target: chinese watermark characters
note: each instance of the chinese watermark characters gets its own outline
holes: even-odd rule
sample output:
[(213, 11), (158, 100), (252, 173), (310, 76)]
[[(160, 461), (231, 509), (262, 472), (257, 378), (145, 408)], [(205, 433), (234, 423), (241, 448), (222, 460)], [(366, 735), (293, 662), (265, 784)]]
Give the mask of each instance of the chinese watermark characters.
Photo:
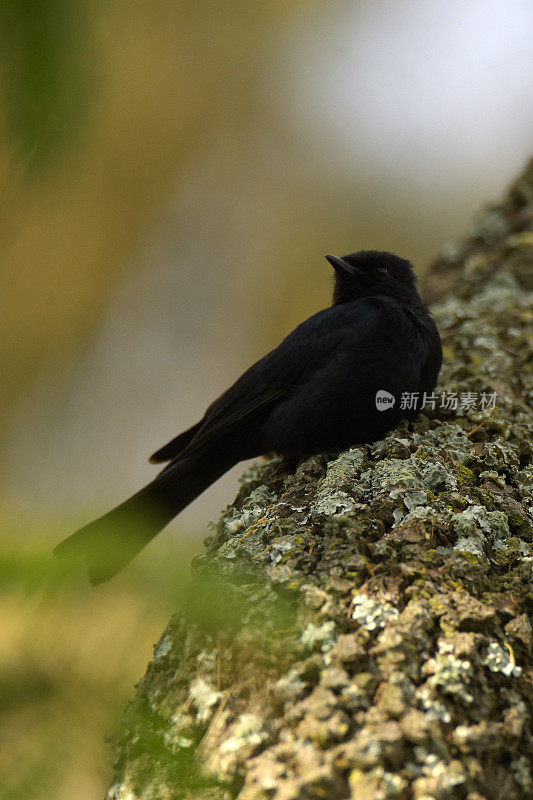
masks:
[(438, 395), (434, 393), (406, 392), (402, 393), (400, 400), (400, 410), (421, 410), (425, 408), (435, 409), (439, 408), (452, 411), (460, 411), (469, 412), (477, 410), (493, 410), (496, 406), (497, 392), (443, 392)]

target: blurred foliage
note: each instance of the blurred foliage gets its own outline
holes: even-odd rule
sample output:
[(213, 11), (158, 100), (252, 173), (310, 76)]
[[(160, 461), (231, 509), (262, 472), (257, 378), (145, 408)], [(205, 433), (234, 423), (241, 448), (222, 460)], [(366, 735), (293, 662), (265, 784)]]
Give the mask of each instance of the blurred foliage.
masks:
[[(133, 686), (152, 657), (151, 645), (158, 639), (171, 614), (180, 606), (187, 610), (187, 626), (175, 621), (172, 633), (184, 634), (193, 626), (197, 638), (224, 637), (226, 645), (238, 636), (246, 619), (246, 630), (254, 630), (256, 656), (273, 659), (293, 659), (295, 645), (291, 635), (296, 611), (292, 594), (275, 594), (264, 582), (258, 569), (217, 576), (213, 566), (198, 566), (192, 580), (189, 566), (193, 551), (182, 542), (167, 540), (165, 550), (150, 547), (116, 579), (93, 590), (82, 571), (51, 557), (51, 550), (66, 528), (62, 519), (46, 525), (36, 519), (6, 523), (0, 555), (0, 630), (3, 644), (0, 653), (0, 800), (59, 800), (63, 798), (85, 800), (104, 795), (111, 780), (111, 751), (104, 738), (117, 738), (123, 712), (132, 695)], [(155, 720), (151, 720), (152, 710), (140, 701), (128, 709), (127, 726), (138, 725), (145, 732), (135, 746), (151, 751), (155, 758), (168, 755)], [(198, 764), (186, 754), (180, 759), (176, 755), (169, 766), (176, 781), (190, 790), (206, 783), (197, 772)], [(248, 601), (252, 586), (255, 602)], [(244, 638), (250, 647), (250, 635)]]
[(3, 0), (0, 10), (0, 44), (2, 55), (2, 72), (7, 132), (10, 141), (15, 142), (18, 158), (28, 159), (33, 166), (38, 165), (68, 139), (83, 121), (85, 107), (88, 101), (87, 87), (89, 70), (91, 63), (87, 57), (88, 20), (83, 3), (76, 0), (12, 0)]
[[(244, 116), (254, 113), (254, 85), (260, 77), (261, 56), (286, 14), (280, 1), (267, 6), (237, 2), (229, 5), (176, 3), (171, 0), (91, 4), (84, 0), (70, 3), (8, 0), (0, 24), (5, 45), (0, 52), (0, 69), (7, 101), (7, 117), (0, 143), (0, 190), (3, 200), (0, 240), (0, 278), (3, 288), (4, 309), (0, 319), (0, 363), (4, 386), (0, 401), (0, 421), (40, 371), (52, 367), (59, 375), (72, 369), (72, 355), (86, 345), (117, 279), (133, 265), (182, 176), (214, 132), (229, 144)], [(55, 158), (47, 170), (27, 181), (27, 160), (48, 152), (53, 144)], [(77, 128), (76, 146), (58, 147)]]
[(169, 542), (165, 555), (148, 550), (145, 558), (111, 584), (94, 591), (79, 572), (69, 574), (49, 553), (66, 528), (62, 521), (49, 525), (29, 520), (3, 524), (3, 543), (0, 558), (0, 630), (3, 644), (0, 653), (0, 799), (5, 800), (92, 798), (104, 795), (111, 777), (111, 754), (103, 736), (115, 734), (132, 688), (152, 654), (151, 649), (167, 619), (183, 598), (191, 553)]

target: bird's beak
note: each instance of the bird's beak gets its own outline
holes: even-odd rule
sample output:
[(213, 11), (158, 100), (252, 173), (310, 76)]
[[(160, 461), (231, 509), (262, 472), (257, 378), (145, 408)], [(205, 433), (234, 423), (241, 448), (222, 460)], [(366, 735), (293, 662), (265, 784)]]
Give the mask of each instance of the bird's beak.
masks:
[(339, 274), (344, 274), (348, 273), (352, 275), (361, 276), (361, 271), (347, 262), (340, 258), (330, 254), (324, 255), (327, 260)]

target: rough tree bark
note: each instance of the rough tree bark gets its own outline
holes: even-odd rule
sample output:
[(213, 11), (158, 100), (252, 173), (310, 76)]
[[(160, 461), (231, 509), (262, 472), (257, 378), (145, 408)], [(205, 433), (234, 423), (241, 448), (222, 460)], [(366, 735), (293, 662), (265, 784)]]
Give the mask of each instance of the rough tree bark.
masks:
[[(223, 513), (204, 555), (195, 560), (188, 604), (170, 623), (126, 713), (116, 747), (116, 779), (108, 800), (199, 798), (251, 800), (340, 800), (421, 799), (520, 800), (533, 797), (533, 707), (532, 614), (533, 517), (531, 323), (533, 316), (530, 293), (533, 235), (533, 161), (501, 202), (485, 210), (464, 242), (447, 248), (429, 272), (425, 287), (443, 338), (445, 358), (434, 409), (428, 406), (413, 425), (405, 423), (381, 442), (289, 465), (275, 458), (246, 471), (236, 502)], [(457, 394), (458, 407), (441, 408), (442, 392)], [(480, 408), (483, 392), (487, 402), (496, 391), (496, 408)]]

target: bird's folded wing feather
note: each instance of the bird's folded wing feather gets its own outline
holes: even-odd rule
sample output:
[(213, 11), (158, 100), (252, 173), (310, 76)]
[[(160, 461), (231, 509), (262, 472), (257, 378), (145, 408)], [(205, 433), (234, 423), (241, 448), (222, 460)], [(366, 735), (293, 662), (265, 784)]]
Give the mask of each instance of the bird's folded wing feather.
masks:
[(185, 457), (206, 450), (212, 442), (244, 424), (265, 416), (270, 408), (302, 387), (314, 372), (320, 368), (346, 335), (346, 328), (341, 319), (335, 320), (336, 324), (331, 325), (332, 308), (315, 315), (290, 334), (279, 346), (249, 368), (231, 387), (211, 404), (185, 447), (170, 452), (169, 444), (161, 449), (167, 458)]
[[(314, 315), (299, 326), (276, 348), (253, 365), (225, 392), (210, 405), (201, 421), (194, 427), (163, 447), (152, 458), (164, 454), (166, 460), (185, 457), (207, 450), (212, 442), (242, 425), (265, 417), (272, 406), (300, 389), (337, 349), (341, 347), (347, 336), (353, 339), (353, 313), (341, 306), (326, 309)], [(363, 301), (359, 310), (360, 322), (374, 320), (375, 310)], [(174, 440), (177, 447), (172, 447)]]
[(202, 420), (191, 429), (176, 437), (153, 454), (150, 458), (150, 463), (157, 463), (174, 459), (178, 457), (187, 457), (197, 452), (205, 450), (211, 442), (227, 433), (244, 420), (253, 417), (287, 393), (289, 387), (280, 385), (258, 387), (250, 393), (246, 393), (245, 387), (240, 384), (244, 376), (209, 406)]
[[(227, 391), (211, 404), (206, 413), (197, 432), (185, 449), (175, 455), (186, 457), (204, 450), (215, 440), (248, 422), (267, 413), (269, 408), (291, 393), (310, 370), (311, 366), (300, 359), (293, 361), (292, 356), (287, 353), (285, 359), (279, 357), (277, 351), (273, 352), (254, 365), (237, 380)], [(278, 358), (269, 358), (275, 353)]]

